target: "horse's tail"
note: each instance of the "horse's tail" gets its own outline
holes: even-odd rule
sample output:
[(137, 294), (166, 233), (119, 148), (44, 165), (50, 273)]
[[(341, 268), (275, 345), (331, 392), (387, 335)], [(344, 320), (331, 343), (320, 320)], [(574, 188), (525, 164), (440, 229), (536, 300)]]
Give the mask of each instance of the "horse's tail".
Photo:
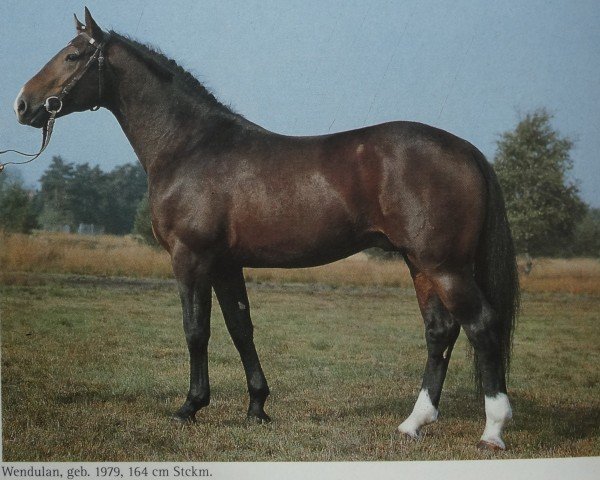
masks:
[[(475, 149), (474, 158), (484, 178), (487, 189), (487, 194), (484, 225), (480, 237), (476, 256), (474, 272), (475, 279), (484, 296), (496, 313), (498, 321), (497, 334), (499, 338), (502, 359), (507, 375), (509, 370), (512, 344), (512, 339), (519, 306), (519, 282), (514, 245), (507, 217), (503, 194), (496, 175), (492, 167), (485, 157), (479, 150)], [(481, 373), (479, 359), (474, 355), (474, 373), (477, 389), (481, 389)]]

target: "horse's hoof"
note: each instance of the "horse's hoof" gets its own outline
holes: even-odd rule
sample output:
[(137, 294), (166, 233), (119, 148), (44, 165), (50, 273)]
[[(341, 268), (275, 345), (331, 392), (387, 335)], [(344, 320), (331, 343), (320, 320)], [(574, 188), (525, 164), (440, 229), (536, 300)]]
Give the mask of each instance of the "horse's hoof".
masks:
[(408, 428), (403, 424), (402, 424), (396, 430), (397, 434), (406, 439), (412, 441), (417, 441), (421, 439), (421, 435), (419, 431), (414, 429)]
[(490, 451), (493, 452), (497, 452), (505, 450), (505, 446), (494, 443), (484, 440), (480, 440), (477, 444), (477, 448), (480, 450)]
[(248, 422), (256, 424), (262, 424), (271, 423), (271, 418), (264, 412), (260, 412), (262, 413), (248, 413), (246, 419)]
[(397, 428), (396, 432), (402, 439), (411, 442), (418, 442), (422, 438), (420, 434), (416, 433), (418, 434), (407, 432), (402, 431), (398, 429)]
[(196, 420), (195, 415), (181, 415), (177, 413), (171, 417), (172, 421), (180, 425), (188, 425), (196, 423)]

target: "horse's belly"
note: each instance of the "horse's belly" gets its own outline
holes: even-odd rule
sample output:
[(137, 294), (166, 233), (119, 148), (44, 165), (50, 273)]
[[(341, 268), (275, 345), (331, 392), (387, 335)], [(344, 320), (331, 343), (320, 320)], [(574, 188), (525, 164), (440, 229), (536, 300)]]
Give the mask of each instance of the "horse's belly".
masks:
[(269, 224), (254, 225), (254, 228), (238, 229), (230, 245), (230, 251), (241, 265), (251, 267), (277, 267), (288, 268), (314, 266), (332, 262), (348, 256), (367, 247), (367, 236), (354, 226), (348, 223), (337, 223), (329, 221), (325, 218), (315, 215), (312, 221), (299, 222), (295, 221), (283, 222), (273, 222)]

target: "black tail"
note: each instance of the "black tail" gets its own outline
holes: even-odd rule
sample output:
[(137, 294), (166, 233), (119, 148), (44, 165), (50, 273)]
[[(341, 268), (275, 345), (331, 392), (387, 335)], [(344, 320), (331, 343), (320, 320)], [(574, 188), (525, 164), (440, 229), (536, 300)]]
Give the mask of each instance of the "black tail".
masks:
[[(475, 279), (483, 294), (494, 310), (499, 320), (499, 333), (502, 356), (506, 373), (509, 372), (513, 333), (520, 302), (519, 289), (519, 282), (514, 245), (507, 217), (502, 191), (495, 173), (483, 154), (476, 149), (474, 158), (484, 177), (487, 189), (486, 216), (477, 251), (475, 266)], [(481, 373), (478, 358), (474, 354), (474, 365), (476, 385), (479, 391), (481, 387)]]

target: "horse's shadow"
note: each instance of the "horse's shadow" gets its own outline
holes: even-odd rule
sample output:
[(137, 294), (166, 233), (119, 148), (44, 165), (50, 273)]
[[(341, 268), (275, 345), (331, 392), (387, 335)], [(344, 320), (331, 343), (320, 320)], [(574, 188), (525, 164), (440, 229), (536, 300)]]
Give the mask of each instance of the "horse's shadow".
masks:
[(551, 431), (554, 436), (569, 440), (578, 440), (600, 436), (600, 406), (596, 401), (592, 404), (584, 405), (574, 403), (550, 404), (542, 404), (537, 400), (524, 393), (513, 395), (513, 408), (514, 414), (513, 431), (538, 432), (545, 430)]

